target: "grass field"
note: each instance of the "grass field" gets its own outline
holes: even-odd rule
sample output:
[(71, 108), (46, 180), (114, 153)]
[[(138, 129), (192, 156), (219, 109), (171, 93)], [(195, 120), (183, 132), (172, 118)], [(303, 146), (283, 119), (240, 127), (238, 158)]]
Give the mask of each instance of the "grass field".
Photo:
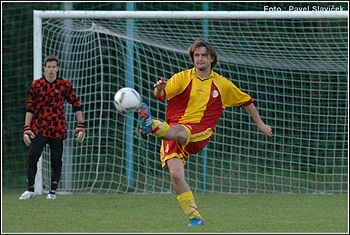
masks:
[(2, 233), (338, 233), (348, 234), (348, 195), (300, 194), (195, 194), (197, 204), (205, 220), (205, 227), (188, 227), (187, 219), (176, 199), (175, 194), (126, 194), (104, 195), (58, 195), (57, 200), (47, 200), (46, 195), (38, 196), (29, 200), (18, 200), (20, 194), (2, 194)]

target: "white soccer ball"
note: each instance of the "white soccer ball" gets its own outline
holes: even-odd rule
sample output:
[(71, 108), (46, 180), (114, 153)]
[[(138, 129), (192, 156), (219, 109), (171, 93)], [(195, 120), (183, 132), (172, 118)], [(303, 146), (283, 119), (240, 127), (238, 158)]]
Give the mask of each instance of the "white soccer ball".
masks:
[(137, 111), (141, 104), (141, 99), (139, 93), (135, 90), (131, 88), (127, 87), (126, 87), (119, 89), (116, 93), (114, 97), (114, 104), (119, 113), (126, 114), (132, 113)]

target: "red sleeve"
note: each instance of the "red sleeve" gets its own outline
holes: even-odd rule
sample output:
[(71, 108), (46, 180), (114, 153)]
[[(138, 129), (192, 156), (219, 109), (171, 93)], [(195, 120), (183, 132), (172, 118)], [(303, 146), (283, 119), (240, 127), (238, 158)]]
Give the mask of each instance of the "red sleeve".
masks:
[(157, 99), (159, 101), (164, 101), (166, 97), (166, 93), (165, 89), (163, 89), (164, 93), (163, 91), (163, 96)]
[(81, 105), (79, 100), (71, 84), (71, 83), (66, 80), (63, 81), (65, 81), (65, 85), (67, 90), (67, 100), (72, 106), (74, 112), (81, 111)]
[(254, 99), (253, 98), (249, 98), (251, 99), (249, 100), (245, 103), (243, 105), (244, 107), (249, 105), (254, 102)]
[(28, 99), (27, 106), (27, 112), (34, 113), (36, 101), (35, 100), (35, 96), (33, 86), (31, 83)]

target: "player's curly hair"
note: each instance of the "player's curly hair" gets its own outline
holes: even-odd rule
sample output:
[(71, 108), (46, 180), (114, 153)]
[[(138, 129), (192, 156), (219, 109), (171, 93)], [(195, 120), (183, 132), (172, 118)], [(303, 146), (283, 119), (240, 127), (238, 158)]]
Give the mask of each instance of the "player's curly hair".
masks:
[(193, 64), (194, 62), (193, 58), (194, 54), (194, 50), (199, 47), (206, 47), (213, 60), (213, 61), (211, 64), (211, 69), (213, 69), (217, 62), (217, 55), (216, 51), (212, 45), (211, 43), (207, 42), (202, 38), (197, 38), (194, 43), (188, 48), (188, 53)]

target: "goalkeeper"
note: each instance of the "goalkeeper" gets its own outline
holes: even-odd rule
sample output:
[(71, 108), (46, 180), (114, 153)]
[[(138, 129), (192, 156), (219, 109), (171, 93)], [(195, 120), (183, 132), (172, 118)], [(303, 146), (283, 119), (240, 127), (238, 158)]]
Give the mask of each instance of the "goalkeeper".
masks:
[(237, 88), (233, 83), (224, 77), (213, 71), (213, 69), (217, 62), (217, 53), (211, 44), (200, 38), (199, 37), (188, 49), (188, 54), (194, 66), (194, 68), (180, 72), (174, 75), (167, 81), (162, 77), (154, 86), (154, 95), (159, 101), (168, 100), (168, 105), (166, 109), (166, 121), (162, 122), (152, 118), (150, 110), (147, 104), (142, 103), (138, 111), (139, 115), (142, 120), (141, 133), (146, 134), (150, 133), (162, 139), (160, 152), (160, 156), (163, 168), (168, 167), (172, 182), (173, 187), (177, 195), (177, 199), (182, 208), (189, 220), (188, 226), (204, 226), (204, 221), (197, 207), (191, 190), (185, 179), (184, 166), (188, 157), (201, 151), (208, 143), (216, 128), (216, 124), (225, 108), (236, 106), (245, 108), (245, 109), (255, 122), (259, 130), (267, 136), (271, 138), (272, 134), (271, 127), (265, 124), (261, 119), (259, 114), (254, 105), (254, 100), (246, 93)]
[(36, 80), (31, 83), (28, 99), (27, 109), (25, 119), (23, 138), (24, 143), (29, 147), (27, 158), (27, 183), (28, 187), (26, 191), (20, 196), (19, 200), (25, 200), (34, 197), (34, 190), (35, 178), (37, 170), (37, 163), (40, 157), (44, 147), (48, 144), (50, 148), (51, 156), (51, 166), (52, 170), (51, 179), (51, 187), (46, 199), (56, 199), (56, 191), (60, 179), (62, 166), (63, 140), (67, 138), (66, 129), (66, 123), (64, 109), (65, 100), (71, 104), (76, 116), (78, 124), (74, 132), (77, 142), (82, 142), (85, 137), (84, 121), (81, 109), (81, 105), (76, 94), (73, 89), (71, 83), (67, 80), (58, 76), (59, 64), (59, 59), (55, 56), (47, 56), (44, 61), (43, 66), (45, 76)]

